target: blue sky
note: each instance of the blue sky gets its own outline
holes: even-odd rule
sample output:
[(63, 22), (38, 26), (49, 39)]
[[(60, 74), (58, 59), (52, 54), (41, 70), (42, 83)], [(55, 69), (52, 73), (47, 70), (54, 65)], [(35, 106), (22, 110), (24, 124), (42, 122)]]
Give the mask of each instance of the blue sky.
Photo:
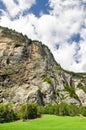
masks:
[(38, 17), (40, 16), (40, 12), (42, 12), (44, 14), (49, 14), (49, 9), (50, 9), (48, 4), (48, 0), (41, 0), (43, 1), (39, 0), (36, 0), (36, 4), (35, 5), (31, 7), (30, 12), (34, 14)]
[[(27, 7), (27, 9), (23, 11), (23, 15), (27, 15), (27, 14), (31, 13), (37, 16), (38, 17), (40, 17), (41, 13), (45, 14), (49, 14), (49, 12), (50, 8), (48, 4), (48, 0), (42, 0), (44, 1), (38, 0), (35, 1), (37, 2), (33, 5), (32, 6), (29, 10)], [(1, 4), (2, 7), (0, 8), (4, 8), (4, 6), (2, 2), (1, 1), (2, 5)], [(17, 5), (18, 3), (18, 1), (16, 0), (14, 0)]]
[(0, 9), (5, 9), (5, 6), (1, 0), (0, 3)]
[(0, 0), (0, 25), (14, 29), (17, 31), (27, 35), (30, 38), (35, 39), (41, 41), (50, 48), (50, 49), (54, 56), (56, 60), (64, 69), (77, 72), (86, 72), (86, 66), (85, 68), (86, 62), (86, 13), (86, 0), (9, 0)]
[[(5, 6), (1, 0), (0, 2), (0, 9), (5, 10), (6, 9)], [(2, 15), (2, 12), (0, 10), (0, 15)]]

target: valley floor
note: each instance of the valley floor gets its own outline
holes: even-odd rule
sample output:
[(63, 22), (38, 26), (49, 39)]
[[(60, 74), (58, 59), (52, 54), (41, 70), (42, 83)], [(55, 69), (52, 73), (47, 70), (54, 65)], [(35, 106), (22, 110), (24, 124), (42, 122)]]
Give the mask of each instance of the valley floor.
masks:
[(24, 122), (22, 121), (18, 121), (10, 123), (8, 123), (0, 124), (0, 130), (86, 130), (86, 118), (82, 117), (60, 117), (53, 115), (43, 115), (42, 118), (35, 119), (33, 120), (29, 120)]

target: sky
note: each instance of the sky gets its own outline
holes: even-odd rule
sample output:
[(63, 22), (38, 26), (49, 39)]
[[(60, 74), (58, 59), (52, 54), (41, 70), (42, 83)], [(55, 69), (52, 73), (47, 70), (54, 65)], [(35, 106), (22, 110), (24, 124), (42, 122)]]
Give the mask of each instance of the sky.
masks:
[(14, 29), (19, 32), (22, 32), (25, 36), (25, 34), (30, 38), (33, 40), (38, 40), (49, 47), (54, 56), (56, 61), (61, 65), (61, 67), (67, 70), (75, 72), (86, 72), (86, 0), (0, 0), (0, 26), (9, 27), (9, 28)]

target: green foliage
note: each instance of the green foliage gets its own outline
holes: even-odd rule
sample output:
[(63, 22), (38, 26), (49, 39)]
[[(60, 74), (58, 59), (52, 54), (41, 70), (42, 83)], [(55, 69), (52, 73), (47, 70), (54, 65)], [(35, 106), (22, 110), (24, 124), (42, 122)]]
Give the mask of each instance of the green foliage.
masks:
[(25, 119), (34, 119), (41, 116), (39, 112), (38, 113), (37, 105), (33, 104), (26, 104), (22, 106), (19, 113), (20, 117), (20, 118)]
[(83, 86), (82, 83), (78, 83), (77, 87), (81, 89), (82, 89)]
[(46, 114), (55, 114), (55, 105), (47, 104), (49, 105), (44, 106), (43, 113)]
[(86, 107), (85, 106), (81, 106), (79, 109), (79, 113), (84, 116), (86, 117)]
[(25, 104), (27, 105), (23, 105), (20, 109), (19, 111), (15, 112), (13, 110), (11, 106), (9, 105), (0, 105), (0, 123), (9, 122), (10, 122), (20, 119), (25, 119), (23, 120), (30, 119), (34, 119), (38, 117), (41, 117), (41, 114), (38, 110), (38, 106), (34, 104)]
[(72, 104), (66, 104), (62, 103), (64, 104), (60, 104), (58, 108), (59, 108), (59, 112), (58, 115), (63, 116), (78, 116), (79, 114), (79, 109), (76, 105)]
[(3, 75), (13, 75), (14, 73), (15, 72), (11, 69), (6, 69), (8, 70), (4, 70), (2, 74)]
[(73, 77), (80, 78), (86, 78), (86, 73), (75, 73), (71, 71), (69, 71), (62, 69), (63, 71), (73, 76)]
[(58, 96), (59, 96), (59, 90), (57, 90), (53, 93)]
[(7, 105), (6, 106), (2, 105), (0, 105), (0, 123), (9, 122), (13, 121), (18, 119), (17, 114), (18, 113), (15, 113), (11, 107)]
[(44, 80), (44, 82), (47, 82), (48, 84), (52, 84), (52, 82), (50, 78), (49, 77), (45, 77)]
[(79, 114), (79, 107), (73, 104), (69, 104), (71, 105), (67, 105), (68, 116), (78, 116)]
[(86, 113), (86, 106), (85, 108), (83, 107), (79, 107), (73, 104), (70, 104), (63, 103), (54, 105), (49, 104), (43, 107), (41, 106), (39, 110), (40, 110), (41, 114), (53, 114), (59, 116), (77, 116), (81, 114), (84, 116), (86, 115), (85, 111)]
[(78, 100), (79, 100), (79, 99), (75, 92), (74, 88), (71, 87), (65, 84), (64, 83), (64, 87), (67, 92), (69, 92), (70, 96)]
[(2, 34), (3, 37), (7, 37), (13, 39), (14, 39), (18, 42), (19, 42), (23, 41), (23, 37), (22, 33), (19, 33), (14, 30), (10, 29), (3, 27), (5, 28), (1, 28), (3, 29)]
[(20, 119), (26, 120), (29, 119), (34, 119), (38, 117), (41, 117), (41, 114), (48, 114), (60, 116), (80, 116), (78, 115), (86, 116), (86, 107), (81, 106), (77, 106), (73, 104), (70, 104), (63, 103), (54, 105), (49, 104), (45, 106), (38, 106), (34, 104), (26, 104), (22, 106), (21, 107), (19, 111), (15, 112), (13, 110), (11, 106), (9, 105), (0, 105), (0, 123), (10, 122)]
[(83, 85), (82, 83), (78, 83), (77, 87), (81, 89), (86, 93), (86, 89)]
[(75, 73), (75, 76), (79, 78), (86, 78), (86, 73)]
[(53, 69), (57, 71), (62, 69), (60, 65), (57, 66)]
[(59, 104), (56, 108), (55, 114), (59, 116), (68, 116), (67, 105), (68, 104), (64, 104), (63, 102), (63, 104)]

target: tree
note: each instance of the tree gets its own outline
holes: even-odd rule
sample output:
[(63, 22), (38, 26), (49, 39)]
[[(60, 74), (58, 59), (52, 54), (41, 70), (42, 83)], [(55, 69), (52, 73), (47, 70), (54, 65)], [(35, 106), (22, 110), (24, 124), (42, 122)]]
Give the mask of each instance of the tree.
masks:
[(26, 119), (34, 119), (40, 116), (39, 112), (38, 111), (37, 106), (33, 104), (26, 104), (22, 106), (20, 110), (20, 112), (21, 118)]

